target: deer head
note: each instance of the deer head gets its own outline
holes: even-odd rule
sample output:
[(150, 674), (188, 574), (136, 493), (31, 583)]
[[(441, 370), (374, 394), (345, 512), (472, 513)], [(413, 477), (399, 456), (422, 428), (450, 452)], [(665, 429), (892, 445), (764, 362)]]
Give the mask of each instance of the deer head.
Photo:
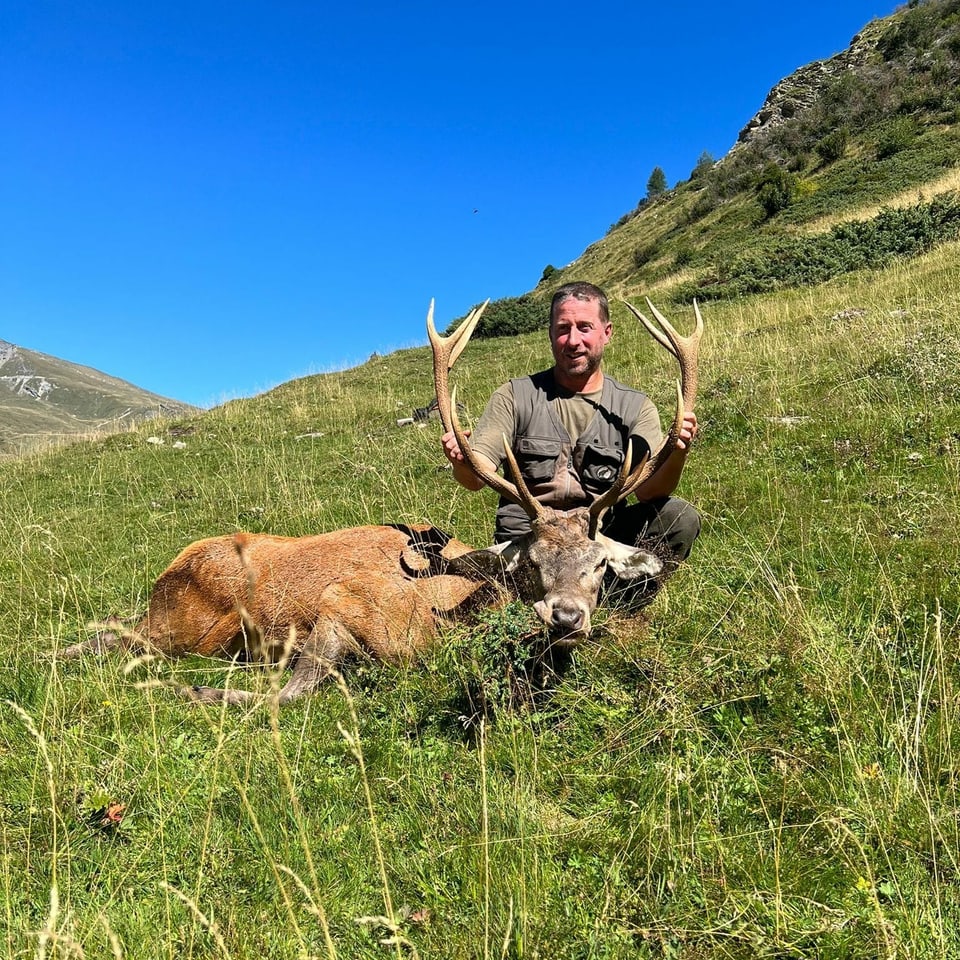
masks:
[(695, 302), (696, 328), (689, 337), (681, 337), (648, 300), (659, 329), (630, 304), (626, 304), (656, 340), (677, 359), (680, 368), (675, 419), (659, 448), (634, 467), (629, 445), (618, 477), (610, 489), (587, 506), (558, 511), (540, 503), (530, 494), (508, 442), (504, 437), (504, 451), (512, 481), (487, 468), (471, 448), (457, 416), (456, 389), (449, 390), (449, 372), (470, 339), (486, 303), (472, 310), (456, 330), (446, 337), (438, 335), (433, 320), (434, 302), (428, 311), (427, 328), (433, 354), (435, 391), (444, 431), (453, 432), (466, 462), (480, 479), (507, 500), (521, 506), (531, 520), (531, 531), (521, 538), (466, 554), (457, 560), (458, 567), (498, 579), (510, 576), (558, 641), (570, 645), (589, 633), (591, 620), (605, 572), (610, 569), (622, 580), (654, 577), (663, 569), (661, 560), (648, 551), (611, 540), (598, 532), (605, 512), (632, 493), (642, 498), (643, 487), (675, 450), (685, 409), (693, 409), (696, 393), (698, 349), (704, 323)]

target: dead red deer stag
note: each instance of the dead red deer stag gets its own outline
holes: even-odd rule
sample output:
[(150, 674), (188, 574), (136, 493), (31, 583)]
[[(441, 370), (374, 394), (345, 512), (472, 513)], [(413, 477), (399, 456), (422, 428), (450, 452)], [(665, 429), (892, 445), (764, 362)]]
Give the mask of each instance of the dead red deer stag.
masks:
[[(195, 541), (176, 557), (154, 584), (145, 617), (131, 630), (114, 623), (96, 637), (62, 650), (63, 657), (122, 648), (173, 656), (192, 655), (253, 659), (275, 663), (290, 658), (292, 674), (278, 694), (282, 704), (312, 691), (348, 653), (363, 653), (389, 662), (412, 659), (432, 643), (440, 620), (493, 592), (491, 583), (448, 571), (450, 560), (473, 549), (430, 526), (372, 525), (295, 538), (241, 533)], [(195, 700), (238, 704), (257, 697), (245, 690), (196, 687), (178, 691)]]
[[(609, 492), (587, 507), (561, 511), (540, 505), (529, 493), (510, 450), (506, 453), (515, 482), (485, 471), (473, 455), (456, 415), (455, 395), (448, 390), (448, 374), (472, 334), (483, 308), (476, 308), (452, 335), (443, 338), (435, 332), (432, 303), (426, 322), (434, 356), (435, 387), (444, 429), (455, 431), (468, 462), (489, 486), (525, 508), (533, 523), (531, 532), (518, 540), (476, 550), (429, 525), (366, 526), (295, 538), (243, 533), (200, 540), (189, 545), (158, 578), (152, 590), (146, 615), (132, 630), (117, 624), (90, 640), (67, 647), (61, 657), (125, 647), (168, 655), (251, 656), (274, 663), (290, 659), (293, 672), (277, 696), (281, 705), (310, 692), (352, 651), (391, 661), (412, 660), (435, 642), (440, 620), (487, 601), (503, 586), (520, 590), (559, 642), (570, 644), (588, 633), (602, 578), (608, 565), (623, 579), (656, 576), (662, 563), (649, 552), (612, 541), (596, 532), (605, 510), (643, 485), (674, 447), (685, 407), (692, 407), (696, 389), (697, 348), (703, 324), (697, 309), (697, 330), (684, 339), (654, 310), (663, 334), (637, 313), (656, 339), (678, 359), (682, 371), (676, 418), (662, 446), (649, 460), (631, 469), (629, 450), (618, 479)], [(245, 690), (195, 687), (179, 691), (197, 701), (240, 704), (259, 697)]]

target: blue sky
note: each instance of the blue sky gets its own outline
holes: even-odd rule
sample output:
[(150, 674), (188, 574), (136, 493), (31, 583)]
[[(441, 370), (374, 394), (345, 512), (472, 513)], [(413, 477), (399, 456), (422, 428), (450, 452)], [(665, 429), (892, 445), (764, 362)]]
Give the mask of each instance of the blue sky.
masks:
[(432, 296), (442, 325), (483, 299), (518, 295), (534, 288), (545, 266), (570, 263), (642, 197), (654, 166), (663, 167), (670, 185), (687, 177), (703, 151), (722, 157), (775, 83), (801, 65), (840, 52), (864, 24), (897, 8), (890, 0), (842, 0), (622, 3), (417, 3), (181, 2), (5, 0), (0, 24), (0, 339), (102, 370), (165, 396), (205, 406), (256, 393), (294, 377), (351, 366), (377, 353), (425, 342), (424, 318)]

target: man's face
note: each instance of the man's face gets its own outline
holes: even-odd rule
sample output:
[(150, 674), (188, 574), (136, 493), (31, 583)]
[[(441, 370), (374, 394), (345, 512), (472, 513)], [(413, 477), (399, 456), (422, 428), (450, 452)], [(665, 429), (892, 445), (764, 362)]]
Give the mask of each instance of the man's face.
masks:
[(598, 301), (594, 300), (585, 301), (572, 298), (561, 302), (550, 326), (550, 337), (557, 378), (563, 384), (579, 390), (599, 368), (604, 349), (611, 336), (611, 323), (601, 320)]

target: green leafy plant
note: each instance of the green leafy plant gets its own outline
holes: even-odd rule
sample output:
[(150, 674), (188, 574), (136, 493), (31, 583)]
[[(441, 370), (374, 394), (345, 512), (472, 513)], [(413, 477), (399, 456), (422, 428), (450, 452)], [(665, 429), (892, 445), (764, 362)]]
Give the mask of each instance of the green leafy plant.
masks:
[(849, 129), (845, 126), (841, 126), (832, 131), (816, 143), (815, 150), (823, 163), (830, 163), (839, 159), (845, 154), (850, 140)]
[(877, 137), (876, 148), (876, 157), (881, 160), (888, 158), (906, 149), (914, 143), (918, 133), (918, 127), (916, 121), (911, 117), (897, 117), (882, 127)]
[(775, 163), (769, 163), (761, 173), (756, 186), (757, 199), (769, 219), (788, 207), (793, 200), (797, 189), (797, 177)]

